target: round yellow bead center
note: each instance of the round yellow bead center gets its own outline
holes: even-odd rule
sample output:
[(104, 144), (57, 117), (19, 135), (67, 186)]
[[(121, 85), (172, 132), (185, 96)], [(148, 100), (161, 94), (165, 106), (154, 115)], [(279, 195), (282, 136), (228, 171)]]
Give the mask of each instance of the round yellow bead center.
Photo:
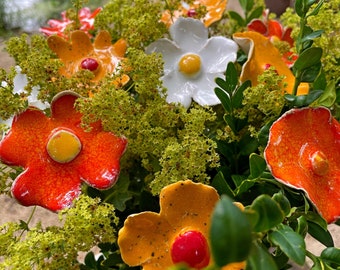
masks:
[(183, 56), (182, 57), (179, 62), (179, 71), (186, 75), (193, 75), (199, 72), (201, 68), (201, 60), (199, 55), (193, 54), (187, 54)]
[(311, 159), (312, 171), (317, 175), (321, 176), (325, 175), (328, 172), (329, 168), (329, 163), (327, 158), (325, 154), (321, 151), (317, 151), (311, 156), (310, 161)]
[(69, 131), (65, 130), (59, 130), (52, 133), (47, 144), (47, 151), (50, 157), (55, 161), (61, 163), (66, 163), (71, 161), (76, 158), (81, 150), (81, 143), (79, 139), (76, 135)]

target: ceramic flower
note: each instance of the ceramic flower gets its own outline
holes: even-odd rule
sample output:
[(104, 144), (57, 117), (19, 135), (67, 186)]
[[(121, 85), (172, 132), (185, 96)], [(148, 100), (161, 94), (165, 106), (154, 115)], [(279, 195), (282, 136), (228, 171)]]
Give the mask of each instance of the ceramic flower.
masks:
[[(144, 270), (165, 269), (177, 263), (185, 263), (195, 269), (200, 269), (208, 266), (211, 262), (208, 239), (208, 234), (210, 226), (210, 219), (214, 208), (219, 199), (219, 195), (215, 189), (206, 185), (194, 183), (189, 180), (177, 182), (166, 187), (160, 192), (160, 213), (147, 212), (131, 215), (126, 219), (123, 228), (119, 231), (118, 242), (123, 260), (130, 266), (142, 266)], [(224, 270), (239, 269), (245, 268), (245, 262), (229, 264), (223, 268)]]
[[(69, 31), (74, 29), (75, 25), (74, 21), (67, 17), (66, 11), (61, 12), (62, 20), (51, 19), (47, 23), (50, 27), (41, 27), (39, 31), (43, 33), (47, 36), (53, 35), (57, 35), (64, 38), (68, 38)], [(97, 8), (92, 14), (90, 9), (86, 7), (83, 8), (78, 11), (78, 17), (80, 25), (78, 29), (84, 32), (91, 37), (93, 36), (88, 32), (94, 29), (94, 20), (97, 15), (102, 9), (101, 7)]]
[(166, 99), (169, 103), (173, 102), (180, 103), (187, 108), (190, 106), (192, 99), (202, 106), (219, 104), (220, 102), (214, 92), (216, 77), (222, 77), (228, 63), (236, 60), (236, 56), (238, 48), (237, 44), (232, 40), (222, 37), (214, 37), (208, 38), (208, 30), (201, 21), (190, 18), (179, 18), (170, 28), (170, 34), (173, 40), (165, 39), (161, 39), (151, 44), (147, 49), (147, 53), (161, 53), (165, 62), (164, 67), (164, 75), (162, 78), (163, 84), (167, 89), (167, 95)]
[(70, 42), (58, 36), (50, 36), (48, 39), (48, 45), (57, 55), (64, 64), (60, 71), (65, 77), (70, 77), (78, 71), (82, 69), (87, 69), (94, 73), (93, 81), (98, 81), (106, 75), (115, 73), (119, 64), (122, 60), (126, 51), (126, 42), (121, 39), (114, 44), (111, 43), (111, 37), (108, 31), (101, 31), (96, 37), (92, 45), (90, 38), (82, 31), (73, 31), (70, 38)]
[(0, 143), (0, 160), (9, 165), (20, 166), (25, 169), (15, 180), (11, 189), (13, 196), (24, 206), (38, 205), (54, 211), (70, 206), (72, 202), (80, 193), (82, 180), (94, 188), (103, 189), (111, 187), (117, 180), (120, 169), (119, 160), (125, 149), (127, 143), (125, 138), (119, 138), (112, 133), (103, 131), (100, 122), (93, 123), (91, 132), (85, 132), (80, 125), (82, 115), (74, 109), (74, 104), (78, 96), (71, 92), (62, 92), (54, 98), (51, 104), (51, 117), (47, 117), (44, 113), (35, 107), (31, 107), (15, 117), (10, 131)]
[[(279, 50), (273, 45), (271, 41), (264, 36), (256, 32), (248, 31), (250, 32), (235, 33), (233, 36), (234, 40), (239, 44), (243, 51), (248, 54), (248, 61), (242, 66), (242, 70), (240, 78), (243, 81), (250, 80), (253, 86), (258, 84), (257, 78), (267, 69), (272, 66), (274, 67), (278, 75), (284, 75), (285, 77), (283, 81), (285, 85), (282, 85), (282, 92), (292, 94), (295, 82), (295, 78), (293, 74), (282, 59)], [(298, 88), (297, 95), (304, 95), (309, 93), (309, 85), (306, 83), (301, 83)]]
[(289, 43), (290, 47), (293, 47), (294, 43), (294, 41), (291, 36), (292, 28), (285, 28), (279, 21), (270, 19), (268, 17), (269, 13), (268, 9), (263, 12), (263, 16), (262, 20), (260, 19), (253, 19), (247, 26), (248, 31), (254, 31), (259, 33), (267, 37), (272, 40), (278, 39), (282, 41), (285, 41)]
[(264, 153), (269, 168), (276, 179), (292, 187), (304, 190), (311, 201), (316, 207), (320, 213), (328, 223), (336, 221), (340, 216), (340, 168), (339, 164), (340, 156), (340, 124), (332, 117), (331, 113), (328, 109), (321, 107), (316, 108), (310, 108), (294, 109), (287, 112), (274, 123), (270, 130), (268, 143)]
[(169, 26), (180, 17), (189, 17), (196, 18), (198, 14), (197, 15), (197, 10), (203, 7), (206, 9), (206, 14), (201, 20), (205, 25), (207, 27), (213, 23), (221, 19), (222, 15), (226, 8), (227, 0), (197, 0), (189, 4), (183, 1), (182, 0), (181, 4), (178, 9), (173, 12), (173, 14), (168, 10), (162, 14), (161, 21)]

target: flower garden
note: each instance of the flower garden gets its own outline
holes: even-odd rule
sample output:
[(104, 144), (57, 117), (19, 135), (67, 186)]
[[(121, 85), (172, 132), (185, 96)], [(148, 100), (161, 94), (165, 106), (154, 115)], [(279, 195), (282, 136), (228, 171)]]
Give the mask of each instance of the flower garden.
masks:
[[(292, 264), (303, 266), (308, 258), (312, 263), (312, 269), (340, 269), (340, 252), (328, 230), (328, 224), (340, 225), (340, 94), (340, 0), (298, 0), (281, 15), (271, 13), (262, 0), (239, 0), (240, 12), (227, 9), (228, 0), (165, 1), (129, 0), (109, 0), (107, 4), (92, 11), (86, 6), (87, 1), (73, 0), (71, 9), (62, 12), (61, 17), (50, 19), (37, 34), (12, 37), (6, 42), (6, 49), (16, 63), (10, 70), (0, 69), (0, 194), (12, 197), (22, 206), (32, 206), (32, 216), (37, 207), (42, 207), (59, 217), (61, 226), (31, 225), (29, 221), (0, 223), (0, 269), (183, 269), (264, 270), (289, 269)], [(306, 247), (307, 234), (325, 246), (319, 254), (315, 254)], [(79, 251), (87, 253), (83, 261), (78, 260)], [(96, 246), (101, 252), (96, 255), (90, 250)]]

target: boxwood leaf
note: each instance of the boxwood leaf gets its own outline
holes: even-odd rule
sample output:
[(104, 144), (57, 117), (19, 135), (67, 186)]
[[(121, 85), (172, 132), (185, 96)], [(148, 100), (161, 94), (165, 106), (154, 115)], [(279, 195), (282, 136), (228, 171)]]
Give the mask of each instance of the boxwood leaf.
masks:
[(254, 230), (258, 232), (260, 232), (267, 231), (275, 226), (276, 226), (282, 222), (285, 216), (278, 203), (269, 196), (269, 195), (264, 194), (259, 196), (253, 201), (253, 202), (250, 207), (252, 209), (257, 212), (258, 212), (259, 216), (258, 222), (255, 225)]
[(330, 263), (334, 263), (335, 264), (340, 265), (340, 248), (331, 247), (327, 247), (329, 248), (324, 249), (321, 254), (320, 257), (324, 260), (325, 260)]
[(298, 233), (294, 232), (292, 228), (283, 224), (279, 224), (277, 228), (269, 233), (268, 236), (269, 241), (280, 248), (288, 257), (299, 265), (303, 265), (305, 261), (306, 253), (306, 248), (304, 240)]
[(293, 71), (306, 69), (307, 68), (319, 63), (322, 55), (322, 49), (318, 47), (311, 47), (302, 52), (299, 57), (295, 62), (293, 67)]
[(278, 268), (273, 258), (268, 252), (265, 248), (256, 243), (254, 243), (252, 248), (251, 253), (247, 261), (247, 268), (245, 269), (258, 270), (264, 270), (262, 269), (271, 270), (278, 270)]
[(231, 113), (232, 111), (231, 103), (230, 98), (226, 91), (225, 91), (220, 88), (216, 87), (214, 90), (216, 95), (220, 100), (222, 104), (222, 105), (226, 111)]
[(257, 154), (253, 153), (252, 153), (249, 158), (250, 172), (250, 178), (252, 178), (252, 179), (260, 177), (266, 168), (267, 165), (265, 160), (264, 159), (264, 158)]
[(217, 204), (212, 215), (212, 222), (210, 230), (211, 249), (216, 265), (223, 266), (229, 263), (242, 261), (246, 259), (250, 251), (252, 241), (251, 226), (245, 213), (242, 212), (238, 207), (234, 205), (229, 197), (222, 195), (221, 199)]

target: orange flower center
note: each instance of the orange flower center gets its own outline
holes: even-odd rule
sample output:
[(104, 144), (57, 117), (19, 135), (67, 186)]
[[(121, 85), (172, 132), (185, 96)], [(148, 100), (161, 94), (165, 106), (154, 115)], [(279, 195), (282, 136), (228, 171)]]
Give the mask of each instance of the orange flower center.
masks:
[(59, 163), (67, 163), (75, 159), (80, 152), (81, 148), (81, 143), (78, 137), (73, 133), (69, 131), (65, 130), (59, 130), (57, 131), (53, 131), (48, 141), (47, 146), (47, 151), (50, 157), (55, 161)]
[(329, 163), (327, 158), (325, 154), (321, 151), (317, 151), (313, 153), (310, 159), (311, 160), (312, 170), (314, 173), (320, 176), (322, 176), (326, 174), (328, 172), (329, 168)]
[(195, 54), (187, 54), (183, 56), (182, 57), (179, 62), (179, 71), (186, 75), (194, 75), (200, 71), (201, 67), (201, 60), (199, 55)]
[(210, 257), (208, 244), (206, 239), (203, 234), (197, 231), (188, 231), (176, 237), (172, 245), (171, 250), (171, 254), (172, 260), (174, 264), (180, 263), (184, 263), (188, 265), (188, 266), (192, 268), (199, 269), (206, 267), (209, 263)]

